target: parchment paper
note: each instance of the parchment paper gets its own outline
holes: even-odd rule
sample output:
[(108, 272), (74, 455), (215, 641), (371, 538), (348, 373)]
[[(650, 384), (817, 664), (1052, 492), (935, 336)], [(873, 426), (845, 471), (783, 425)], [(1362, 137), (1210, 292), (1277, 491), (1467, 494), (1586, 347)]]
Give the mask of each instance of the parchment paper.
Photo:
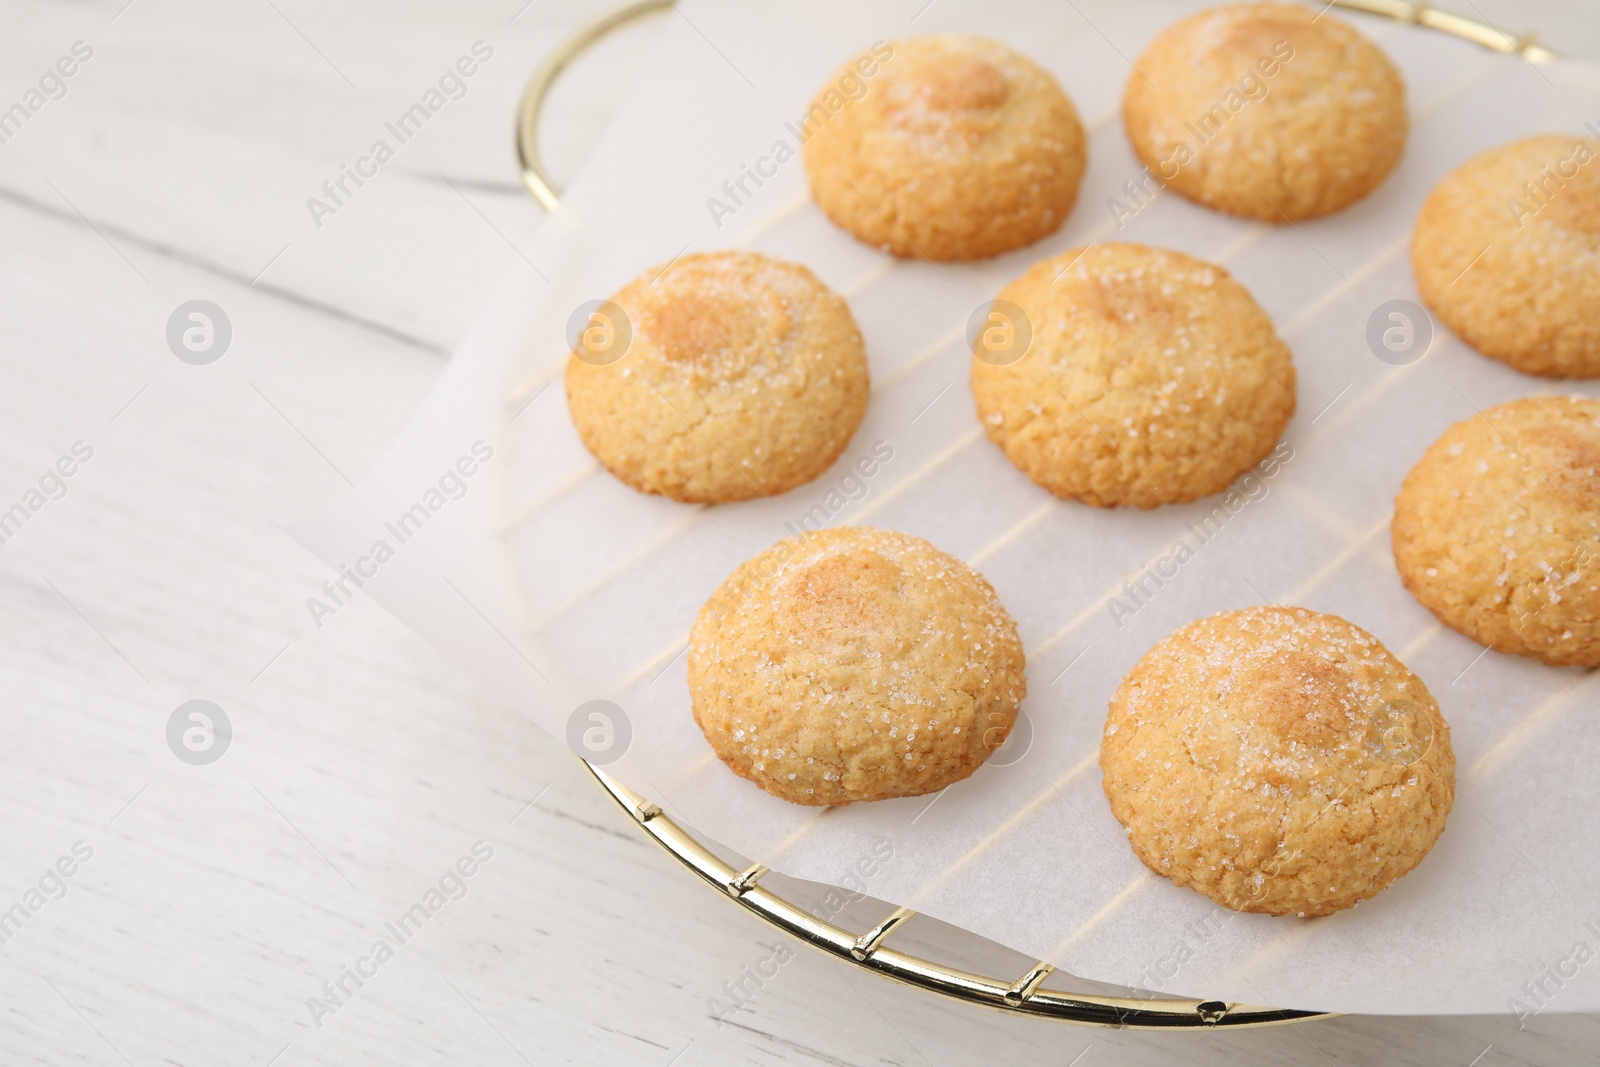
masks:
[[(1402, 589), (1389, 554), (1387, 519), (1404, 473), (1446, 426), (1512, 397), (1600, 388), (1528, 378), (1472, 351), (1439, 325), (1426, 356), (1406, 367), (1380, 361), (1367, 344), (1369, 317), (1388, 300), (1418, 301), (1406, 253), (1415, 212), (1435, 182), (1478, 151), (1525, 135), (1600, 125), (1600, 74), (1572, 63), (1542, 69), (1428, 30), (1348, 14), (1403, 68), (1414, 123), (1404, 162), (1372, 197), (1329, 219), (1276, 228), (1213, 214), (1144, 182), (1117, 112), (1130, 64), (1157, 30), (1198, 5), (1142, 2), (1088, 24), (1068, 3), (742, 4), (688, 0), (664, 21), (659, 56), (519, 268), (495, 297), (416, 424), (353, 495), (297, 533), (330, 564), (348, 564), (385, 538), (388, 523), (420, 502), (429, 513), (365, 589), (540, 723), (702, 833), (790, 875), (854, 887), (965, 927), (1085, 977), (1163, 993), (1354, 1013), (1600, 1011), (1600, 838), (1591, 829), (1600, 801), (1600, 686), (1594, 674), (1498, 655), (1441, 626)], [(1359, 908), (1315, 921), (1234, 914), (1143, 870), (1103, 798), (1095, 756), (1109, 697), (1139, 655), (1192, 618), (1272, 600), (1338, 613), (1372, 631), (1427, 681), (1451, 723), (1460, 772), (1456, 804), (1442, 839), (1419, 869)], [(716, 762), (689, 715), (683, 651), (693, 614), (733, 566), (793, 532), (807, 516), (815, 523), (876, 525), (917, 534), (980, 568), (1020, 624), (1031, 688), (1015, 738), (975, 775), (939, 795), (817, 812), (771, 798)], [(1300, 405), (1273, 473), (1246, 476), (1230, 494), (1152, 512), (1108, 511), (1055, 500), (1016, 471), (980, 433), (967, 384), (966, 318), (1038, 258), (1108, 238), (1168, 246), (1226, 265), (1268, 311), (1295, 353)], [(595, 466), (570, 427), (560, 381), (568, 315), (685, 250), (745, 247), (805, 263), (849, 299), (866, 338), (874, 387), (869, 413), (843, 459), (814, 483), (770, 500), (700, 509), (635, 494)], [(1075, 213), (1057, 236), (995, 260), (965, 266), (894, 261), (833, 228), (809, 200), (794, 125), (839, 62), (876, 41), (945, 30), (979, 32), (1018, 47), (1055, 73), (1091, 132), (1090, 167)], [(453, 480), (435, 511), (426, 492), (480, 439), (495, 450), (456, 498)], [(593, 698), (614, 701), (626, 720), (583, 739), (595, 722), (574, 710)], [(880, 460), (869, 478), (856, 465), (875, 450)]]

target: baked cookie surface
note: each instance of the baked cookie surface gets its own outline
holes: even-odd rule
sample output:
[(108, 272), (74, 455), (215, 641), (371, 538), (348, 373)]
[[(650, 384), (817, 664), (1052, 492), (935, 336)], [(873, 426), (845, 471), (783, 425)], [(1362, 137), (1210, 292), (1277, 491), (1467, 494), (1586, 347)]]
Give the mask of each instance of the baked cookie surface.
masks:
[(1126, 676), (1112, 701), (1100, 751), (1104, 790), (1137, 855), (1152, 871), (1236, 911), (1312, 916), (1330, 914), (1369, 898), (1418, 865), (1442, 832), (1453, 800), (1455, 764), (1447, 725), (1427, 687), (1372, 636), (1339, 617), (1297, 608), (1265, 607), (1224, 613), (1190, 623), (1153, 646)]
[(1102, 244), (1043, 260), (1001, 292), (996, 308), (1011, 304), (1025, 320), (1001, 340), (1030, 335), (1023, 351), (992, 349), (982, 333), (972, 348), (971, 387), (986, 435), (1030, 478), (1056, 495), (1096, 505), (1149, 507), (1195, 499), (1220, 491), (1273, 450), (1295, 408), (1295, 374), (1289, 350), (1247, 290), (1222, 268), (1173, 251), (1130, 244)]
[[(942, 35), (893, 41), (844, 64), (813, 101), (805, 129), (804, 157), (814, 199), (829, 218), (862, 241), (898, 256), (945, 261), (985, 258), (1029, 244), (1059, 229), (1073, 207), (1086, 163), (1086, 139), (1075, 109), (1050, 73), (1005, 45), (970, 35)], [(865, 88), (859, 99), (841, 95), (840, 87)]]
[(624, 353), (596, 356), (581, 339), (567, 363), (565, 381), (569, 411), (584, 445), (611, 473), (635, 489), (693, 503), (718, 503), (778, 494), (815, 479), (838, 458), (864, 416), (869, 394), (868, 367), (861, 335), (846, 303), (804, 267), (754, 253), (731, 251), (689, 255), (639, 276), (612, 297), (627, 322), (600, 324), (615, 336), (632, 333)]
[(793, 804), (829, 805), (930, 793), (971, 775), (1007, 738), (1026, 690), (1024, 653), (1014, 624), (986, 580), (967, 565), (909, 534), (844, 526), (786, 540), (737, 568), (700, 611), (689, 638), (688, 676), (694, 716), (715, 753), (736, 773)]
[(1367, 195), (1385, 179), (1402, 155), (1408, 131), (1404, 84), (1396, 68), (1380, 48), (1346, 23), (1312, 7), (1269, 3), (1228, 5), (1204, 11), (1166, 28), (1136, 62), (1124, 95), (1123, 112), (1128, 138), (1153, 177), (1185, 197), (1226, 213), (1270, 221), (1307, 219), (1337, 211)]
[(1445, 178), (1429, 195), (1418, 217), (1412, 245), (1412, 265), (1423, 301), (1461, 338), (1480, 351), (1526, 373), (1562, 377), (1600, 377), (1600, 141), (1577, 137), (1543, 134), (1482, 153)]
[(1406, 586), (1442, 623), (1498, 651), (1533, 657), (1552, 665), (1600, 666), (1600, 401), (1577, 397), (1537, 397), (1502, 404), (1450, 427), (1428, 450), (1406, 478), (1396, 503), (1391, 529), (1394, 560)]

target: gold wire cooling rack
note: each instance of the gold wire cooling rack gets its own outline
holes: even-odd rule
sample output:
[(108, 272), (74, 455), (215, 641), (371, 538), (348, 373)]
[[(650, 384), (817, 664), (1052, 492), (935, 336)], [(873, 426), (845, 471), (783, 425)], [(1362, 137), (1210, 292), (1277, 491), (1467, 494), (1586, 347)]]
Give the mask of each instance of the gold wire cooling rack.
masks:
[[(647, 836), (709, 885), (780, 930), (847, 963), (912, 986), (1009, 1013), (1052, 1018), (1082, 1025), (1147, 1030), (1253, 1028), (1335, 1016), (1329, 1013), (1185, 999), (1147, 999), (1063, 992), (1042, 985), (1056, 969), (1041, 960), (1013, 981), (982, 976), (889, 948), (884, 943), (917, 913), (901, 906), (864, 933), (856, 934), (817, 916), (759, 883), (770, 870), (759, 862), (743, 868), (732, 866), (665, 814), (657, 804), (634, 792), (585, 759), (583, 765)], [(611, 31), (647, 15), (674, 7), (675, 0), (639, 0), (591, 22), (558, 46), (535, 70), (522, 97), (516, 120), (516, 144), (522, 179), (533, 198), (547, 211), (556, 210), (560, 197), (540, 158), (538, 148), (541, 110), (554, 82), (571, 62)], [(1534, 63), (1551, 62), (1558, 54), (1537, 43), (1532, 33), (1517, 37), (1485, 23), (1407, 0), (1331, 0), (1330, 6), (1388, 17), (1461, 37), (1493, 51), (1520, 54)]]

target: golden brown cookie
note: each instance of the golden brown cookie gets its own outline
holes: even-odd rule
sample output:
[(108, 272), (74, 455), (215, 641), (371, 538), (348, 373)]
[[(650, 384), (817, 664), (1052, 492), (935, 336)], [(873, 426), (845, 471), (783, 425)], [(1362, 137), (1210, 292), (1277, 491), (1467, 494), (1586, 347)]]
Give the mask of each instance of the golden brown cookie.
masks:
[(1086, 140), (1075, 109), (1050, 73), (1003, 44), (970, 35), (939, 35), (883, 43), (843, 65), (814, 99), (803, 125), (805, 162), (815, 201), (832, 220), (862, 241), (899, 256), (945, 261), (984, 258), (1024, 246), (1058, 230), (1071, 211), (1086, 164)]
[(787, 539), (737, 568), (701, 610), (689, 637), (688, 674), (694, 716), (717, 755), (736, 773), (789, 802), (808, 805), (831, 805), (931, 793), (971, 775), (1007, 738), (1026, 690), (1024, 653), (1014, 624), (986, 580), (967, 565), (909, 534), (845, 526)]
[(814, 479), (838, 458), (865, 414), (870, 389), (862, 336), (845, 302), (804, 267), (753, 253), (731, 251), (686, 255), (667, 267), (646, 272), (619, 291), (575, 344), (565, 375), (569, 412), (586, 447), (610, 472), (635, 489), (693, 503), (718, 503), (778, 494)]
[(1295, 409), (1295, 374), (1289, 349), (1277, 336), (1269, 317), (1227, 270), (1177, 252), (1130, 244), (1103, 244), (1067, 252), (1037, 264), (1003, 291), (974, 342), (970, 382), (984, 430), (1015, 465), (1054, 494), (1100, 506), (1152, 507), (1216, 494), (1271, 452)]
[(1552, 665), (1600, 666), (1600, 401), (1579, 397), (1537, 397), (1502, 404), (1453, 426), (1431, 446), (1408, 475), (1396, 501), (1391, 530), (1395, 562), (1406, 587), (1443, 623), (1498, 651), (1534, 657)]
[(1454, 795), (1455, 763), (1447, 725), (1427, 687), (1371, 635), (1339, 617), (1298, 608), (1264, 607), (1224, 613), (1190, 623), (1151, 648), (1127, 675), (1112, 700), (1100, 752), (1104, 790), (1137, 855), (1151, 870), (1236, 911), (1324, 916), (1366, 900), (1418, 865), (1442, 832)]
[(1130, 141), (1153, 177), (1189, 199), (1230, 214), (1276, 222), (1327, 215), (1364, 197), (1382, 182), (1401, 158), (1408, 130), (1404, 84), (1395, 66), (1377, 46), (1347, 24), (1314, 7), (1280, 4), (1233, 4), (1203, 11), (1164, 30), (1136, 63), (1124, 94), (1124, 121)]
[(1600, 141), (1572, 136), (1542, 134), (1479, 155), (1444, 179), (1427, 198), (1417, 221), (1412, 247), (1413, 268), (1423, 300), (1467, 343), (1525, 373), (1556, 377), (1600, 377)]

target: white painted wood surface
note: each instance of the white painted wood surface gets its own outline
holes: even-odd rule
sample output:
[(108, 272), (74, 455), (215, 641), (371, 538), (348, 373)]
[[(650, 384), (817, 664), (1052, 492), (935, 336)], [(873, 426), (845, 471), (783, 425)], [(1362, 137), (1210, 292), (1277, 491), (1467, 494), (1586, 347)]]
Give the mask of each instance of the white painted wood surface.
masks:
[[(439, 0), (319, 5), (302, 0), (96, 0), (72, 5), (4, 0), (0, 110), (11, 106), (80, 39), (94, 54), (0, 151), (0, 510), (11, 507), (80, 439), (95, 453), (0, 549), (0, 913), (19, 902), (79, 840), (93, 852), (0, 944), (0, 1061), (9, 1064), (702, 1064), (1227, 1063), (1543, 1064), (1600, 1062), (1600, 1018), (1545, 1013), (1530, 1019), (1347, 1018), (1288, 1029), (1217, 1035), (1113, 1033), (1003, 1017), (890, 985), (800, 948), (725, 1025), (708, 1016), (708, 1001), (770, 957), (779, 935), (705, 889), (635, 833), (559, 744), (475, 692), (473, 683), (369, 602), (358, 598), (317, 629), (304, 604), (330, 574), (274, 526), (366, 469), (421, 399), (488, 291), (541, 220), (516, 179), (510, 120), (524, 78), (548, 48), (610, 1)], [(557, 174), (571, 172), (650, 40), (641, 26), (574, 67), (553, 98), (545, 152)], [(495, 52), (453, 101), (318, 230), (304, 204), (480, 39)], [(1565, 52), (1600, 58), (1600, 14), (1584, 0), (1479, 3), (1483, 15), (1514, 31), (1537, 25)], [(232, 346), (220, 363), (190, 367), (167, 351), (165, 321), (178, 304), (199, 297), (222, 305), (234, 326)], [(212, 699), (230, 715), (236, 738), (219, 763), (189, 767), (166, 747), (166, 720), (180, 702)], [(385, 930), (481, 840), (494, 854), (405, 945)], [(317, 1028), (307, 1004), (382, 937), (397, 950)], [(916, 920), (906, 942), (959, 962), (1014, 968), (1020, 959)], [(866, 902), (840, 920), (866, 928), (882, 910)], [(1112, 0), (1079, 5), (1090, 19)]]

